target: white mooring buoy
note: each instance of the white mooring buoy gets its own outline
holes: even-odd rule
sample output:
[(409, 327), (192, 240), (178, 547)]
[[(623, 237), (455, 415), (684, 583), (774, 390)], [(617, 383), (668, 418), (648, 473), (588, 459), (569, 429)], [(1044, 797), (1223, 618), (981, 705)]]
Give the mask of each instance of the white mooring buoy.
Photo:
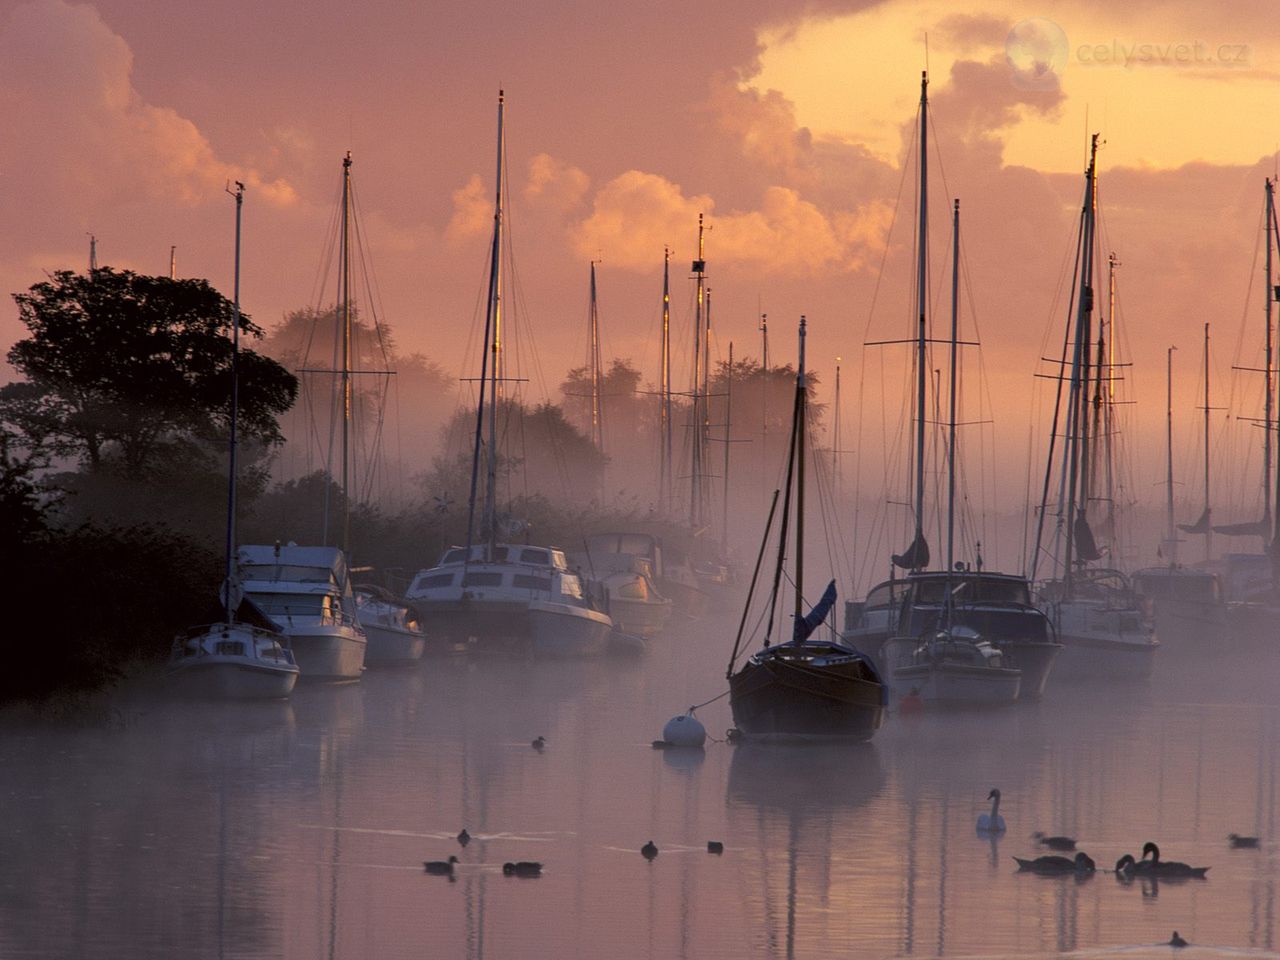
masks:
[(700, 721), (689, 712), (675, 717), (668, 721), (663, 730), (663, 740), (674, 747), (687, 748), (703, 748), (706, 738), (706, 730)]

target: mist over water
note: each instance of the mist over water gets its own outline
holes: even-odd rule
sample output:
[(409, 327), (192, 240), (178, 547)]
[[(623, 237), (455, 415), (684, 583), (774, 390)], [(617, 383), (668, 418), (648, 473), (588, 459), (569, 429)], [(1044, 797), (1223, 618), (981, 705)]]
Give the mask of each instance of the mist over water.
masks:
[[(144, 682), (121, 691), (101, 718), (63, 723), (5, 718), (0, 729), (0, 762), (6, 772), (0, 847), (0, 955), (31, 957), (405, 958), (1050, 956), (1065, 953), (1165, 957), (1173, 929), (1192, 943), (1185, 956), (1276, 956), (1278, 876), (1275, 813), (1280, 715), (1273, 696), (1279, 667), (1266, 646), (1248, 654), (1162, 655), (1150, 684), (1068, 688), (1051, 682), (1045, 701), (983, 712), (893, 715), (869, 745), (785, 747), (710, 742), (701, 754), (651, 749), (667, 719), (721, 691), (736, 616), (728, 613), (671, 629), (642, 658), (559, 661), (431, 659), (408, 671), (370, 671), (356, 685), (300, 685), (289, 703), (253, 705), (183, 703), (162, 699)], [(1012, 858), (1045, 854), (1030, 837), (1034, 830), (1074, 836), (1100, 870), (1085, 879), (1019, 874)], [(1163, 858), (1212, 867), (1207, 881), (1122, 883), (1104, 870), (1148, 840), (1159, 842)], [(1007, 833), (992, 840), (974, 831), (991, 787), (1000, 787)], [(726, 699), (697, 713), (717, 739), (731, 723)], [(503, 876), (501, 864), (518, 859), (544, 863), (538, 880)], [(422, 862), (459, 856), (454, 880), (423, 874)], [(1228, 850), (1231, 832), (1262, 836), (1261, 850)], [(660, 849), (652, 863), (638, 853), (648, 839)], [(465, 826), (474, 839), (464, 848), (453, 838)], [(706, 852), (709, 839), (725, 843), (722, 856)]]

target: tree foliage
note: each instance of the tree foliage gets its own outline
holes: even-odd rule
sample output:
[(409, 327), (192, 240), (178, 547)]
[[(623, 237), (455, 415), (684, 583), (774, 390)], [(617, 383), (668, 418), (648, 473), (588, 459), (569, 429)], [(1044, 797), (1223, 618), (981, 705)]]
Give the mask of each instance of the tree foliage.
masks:
[[(14, 298), (30, 336), (11, 347), (7, 359), (27, 380), (0, 388), (0, 417), (30, 450), (60, 457), (74, 456), (92, 473), (117, 463), (128, 480), (146, 480), (162, 462), (207, 456), (209, 442), (224, 439), (229, 422), (232, 304), (204, 280), (173, 280), (104, 267), (85, 275), (62, 270)], [(281, 439), (276, 418), (293, 404), (298, 381), (272, 359), (242, 348), (239, 361), (239, 428), (245, 439), (271, 445)], [(243, 312), (239, 317), (242, 337), (259, 338), (263, 333)]]

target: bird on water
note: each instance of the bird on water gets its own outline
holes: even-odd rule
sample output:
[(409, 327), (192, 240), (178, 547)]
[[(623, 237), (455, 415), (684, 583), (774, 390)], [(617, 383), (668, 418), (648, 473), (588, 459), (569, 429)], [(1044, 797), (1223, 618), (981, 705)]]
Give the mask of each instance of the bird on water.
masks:
[(646, 859), (652, 861), (658, 854), (658, 849), (655, 843), (651, 839), (639, 850)]
[(1001, 793), (998, 788), (993, 788), (987, 797), (993, 801), (990, 813), (980, 815), (977, 821), (976, 828), (979, 832), (990, 833), (1003, 833), (1006, 829), (1005, 823), (999, 812)]

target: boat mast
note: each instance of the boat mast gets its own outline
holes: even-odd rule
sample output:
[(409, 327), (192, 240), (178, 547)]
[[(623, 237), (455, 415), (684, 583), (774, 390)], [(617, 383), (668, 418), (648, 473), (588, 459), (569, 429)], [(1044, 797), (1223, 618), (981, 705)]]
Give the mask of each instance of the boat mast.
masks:
[(951, 625), (952, 603), (951, 579), (954, 568), (954, 525), (956, 473), (957, 374), (958, 315), (958, 290), (960, 205), (958, 198), (953, 201), (953, 252), (951, 303), (950, 376), (948, 462), (948, 502), (947, 551), (947, 597), (946, 612), (947, 628)]
[(703, 524), (703, 452), (702, 444), (705, 419), (701, 408), (705, 400), (701, 389), (706, 348), (702, 343), (705, 288), (704, 229), (704, 215), (700, 213), (698, 224), (698, 255), (691, 265), (696, 281), (696, 290), (694, 336), (694, 354), (691, 449), (690, 524), (695, 530)]
[(803, 596), (805, 463), (805, 436), (807, 429), (807, 389), (805, 359), (806, 319), (802, 314), (799, 327), (799, 364), (797, 378), (796, 415), (795, 431), (796, 435), (795, 452), (797, 481), (796, 492), (795, 587), (795, 601), (794, 610), (797, 623), (805, 616)]
[(842, 478), (841, 437), (842, 433), (841, 416), (841, 358), (837, 355), (835, 369), (835, 402), (833, 433), (834, 437), (833, 466), (835, 498), (838, 505), (842, 500)]
[[(500, 89), (498, 103), (498, 135), (496, 192), (486, 315), (481, 354), (481, 370), (473, 445), (472, 467), (468, 507), (468, 516), (464, 570), (471, 558), (471, 548), (476, 537), (475, 514), (484, 428), (486, 392), (491, 362), (496, 386), (498, 357), (496, 328), (499, 312), (501, 285), (500, 266), (504, 156), (504, 94)], [(487, 462), (487, 478), (481, 523), (492, 556), (496, 475), (496, 450), (494, 444), (496, 433), (495, 401), (489, 403), (489, 448)]]
[(1205, 561), (1210, 560), (1212, 548), (1212, 526), (1210, 522), (1211, 499), (1210, 494), (1210, 362), (1209, 353), (1209, 331), (1210, 325), (1207, 321), (1204, 325), (1204, 355), (1203, 359), (1205, 382), (1204, 407), (1204, 460), (1203, 464), (1204, 480), (1204, 504), (1202, 518), (1204, 524), (1205, 550)]
[(1087, 182), (1082, 212), (1080, 288), (1077, 298), (1074, 351), (1069, 395), (1068, 436), (1068, 477), (1067, 522), (1065, 542), (1064, 579), (1067, 595), (1071, 594), (1074, 576), (1075, 527), (1077, 516), (1084, 516), (1083, 508), (1078, 511), (1077, 494), (1081, 492), (1081, 503), (1087, 503), (1087, 490), (1081, 476), (1087, 462), (1087, 413), (1088, 353), (1093, 302), (1092, 275), (1096, 178), (1096, 160), (1098, 134), (1091, 136), (1090, 159), (1086, 174)]
[(503, 215), (502, 205), (505, 167), (504, 95), (500, 90), (498, 110), (498, 134), (493, 245), (491, 255), (489, 302), (489, 318), (492, 328), (492, 340), (490, 378), (493, 384), (492, 399), (489, 408), (489, 426), (486, 493), (483, 522), (485, 526), (488, 540), (488, 559), (492, 559), (496, 543), (497, 429), (497, 409), (502, 397), (503, 364), (501, 341), (502, 299), (501, 246)]
[(671, 356), (670, 333), (670, 287), (669, 283), (670, 249), (664, 245), (662, 312), (660, 427), (660, 462), (659, 491), (660, 511), (667, 516), (672, 508), (673, 493), (672, 470), (672, 438), (673, 426), (671, 418)]
[(238, 603), (233, 593), (235, 570), (234, 558), (236, 535), (237, 477), (238, 364), (240, 317), (240, 275), (242, 207), (245, 186), (242, 182), (235, 181), (236, 188), (232, 195), (235, 201), (235, 228), (231, 380), (228, 455), (229, 459), (225, 561), (223, 599), (226, 621), (229, 625), (233, 620)]
[(921, 82), (919, 166), (919, 202), (917, 284), (918, 325), (916, 366), (917, 373), (916, 422), (915, 532), (913, 542), (913, 561), (918, 561), (914, 547), (923, 541), (925, 428), (927, 323), (926, 316), (927, 292), (927, 100), (927, 71), (923, 71)]
[(733, 368), (733, 342), (730, 340), (728, 348), (728, 365), (726, 369), (726, 377), (723, 466), (722, 499), (722, 535), (721, 546), (722, 554), (727, 556), (729, 532), (729, 480), (731, 436), (731, 423)]
[(350, 522), (349, 495), (349, 439), (352, 403), (351, 364), (350, 356), (352, 331), (350, 280), (350, 185), (351, 154), (349, 150), (343, 160), (343, 191), (340, 245), (341, 317), (341, 356), (342, 444), (342, 547), (345, 556), (349, 551)]
[(596, 273), (596, 264), (601, 261), (593, 260), (590, 263), (590, 289), (589, 334), (591, 369), (591, 439), (593, 444), (600, 453), (604, 454), (602, 415), (602, 382), (603, 376), (599, 324)]
[[(1276, 412), (1273, 402), (1272, 385), (1273, 352), (1272, 309), (1273, 298), (1280, 301), (1280, 289), (1276, 288), (1273, 272), (1274, 242), (1280, 241), (1280, 229), (1277, 225), (1274, 194), (1276, 181), (1268, 178), (1265, 182), (1264, 232), (1266, 236), (1265, 288), (1266, 360), (1266, 406), (1264, 430), (1267, 440), (1265, 449), (1267, 474), (1264, 478), (1264, 523), (1267, 528), (1264, 538), (1271, 533), (1272, 511), (1266, 488), (1270, 482), (1270, 461), (1272, 430)], [(1280, 463), (1276, 465), (1276, 499), (1275, 520), (1280, 524)], [(1280, 537), (1279, 532), (1273, 542)]]
[(1176, 349), (1175, 345), (1167, 348), (1167, 460), (1166, 483), (1167, 541), (1170, 568), (1177, 567), (1177, 545), (1178, 541), (1175, 517), (1173, 483), (1173, 415), (1172, 392), (1172, 354)]

